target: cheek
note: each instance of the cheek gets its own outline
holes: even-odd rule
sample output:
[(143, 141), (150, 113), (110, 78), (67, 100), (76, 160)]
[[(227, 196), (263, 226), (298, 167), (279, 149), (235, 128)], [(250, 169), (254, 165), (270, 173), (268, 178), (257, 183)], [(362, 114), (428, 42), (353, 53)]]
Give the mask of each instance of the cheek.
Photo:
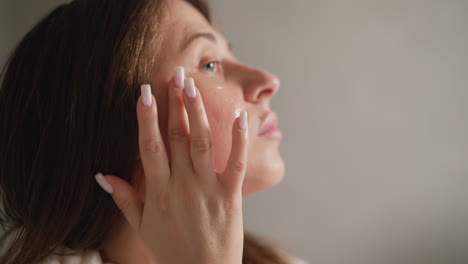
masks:
[(225, 168), (230, 153), (232, 141), (232, 129), (233, 123), (239, 114), (241, 110), (243, 96), (242, 93), (230, 87), (226, 87), (225, 84), (212, 82), (200, 86), (206, 88), (201, 91), (210, 126), (214, 147), (214, 164), (216, 172), (223, 172)]
[(240, 111), (239, 107), (232, 103), (226, 103), (226, 101), (220, 100), (215, 100), (210, 104), (205, 102), (205, 106), (207, 113), (211, 130), (214, 147), (214, 164), (216, 172), (220, 172), (224, 171), (230, 153), (232, 141), (232, 127), (235, 119)]

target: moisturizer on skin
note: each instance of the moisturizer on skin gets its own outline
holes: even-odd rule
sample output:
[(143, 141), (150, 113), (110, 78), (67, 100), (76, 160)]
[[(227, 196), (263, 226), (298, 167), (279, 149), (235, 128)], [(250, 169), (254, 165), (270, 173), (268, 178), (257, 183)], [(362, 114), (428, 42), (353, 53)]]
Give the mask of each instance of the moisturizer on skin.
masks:
[(239, 108), (236, 108), (235, 111), (235, 116), (237, 119), (240, 115), (240, 112), (243, 110)]

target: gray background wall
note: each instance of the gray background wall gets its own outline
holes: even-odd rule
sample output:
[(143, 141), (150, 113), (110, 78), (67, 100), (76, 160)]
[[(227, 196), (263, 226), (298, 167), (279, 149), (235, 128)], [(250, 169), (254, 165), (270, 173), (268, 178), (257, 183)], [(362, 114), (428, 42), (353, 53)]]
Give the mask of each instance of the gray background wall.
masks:
[[(281, 127), (285, 135), (281, 148), (287, 167), (286, 177), (280, 185), (246, 198), (244, 204), (246, 228), (276, 241), (297, 255), (314, 263), (426, 263), (455, 264), (468, 263), (468, 0), (409, 0), (405, 1), (337, 0), (219, 0), (212, 1), (224, 33), (233, 43), (238, 58), (276, 73), (282, 79), (282, 88), (273, 101), (273, 109), (279, 113)], [(2, 60), (18, 39), (37, 19), (59, 1), (0, 0), (0, 56)]]

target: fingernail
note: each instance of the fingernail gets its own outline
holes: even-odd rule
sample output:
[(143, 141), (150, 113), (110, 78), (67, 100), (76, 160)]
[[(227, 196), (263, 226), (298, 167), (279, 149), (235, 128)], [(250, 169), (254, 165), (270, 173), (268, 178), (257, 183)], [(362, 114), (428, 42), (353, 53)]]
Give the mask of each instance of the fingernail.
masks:
[(95, 175), (95, 178), (97, 182), (104, 190), (110, 194), (114, 193), (113, 192), (113, 188), (110, 184), (104, 177), (102, 174), (103, 173), (99, 173)]
[(239, 122), (239, 126), (241, 130), (246, 130), (247, 128), (248, 123), (247, 120), (247, 113), (246, 111), (242, 111), (240, 114)]
[(145, 106), (151, 106), (152, 100), (151, 86), (148, 84), (143, 84), (145, 85), (141, 85), (141, 93), (142, 101)]
[(189, 77), (190, 78), (185, 78), (185, 87), (186, 93), (189, 97), (193, 98), (196, 97), (196, 90), (194, 80), (193, 78)]
[(181, 66), (176, 68), (175, 79), (175, 83), (176, 87), (180, 88), (184, 88), (184, 84), (185, 74), (184, 67)]

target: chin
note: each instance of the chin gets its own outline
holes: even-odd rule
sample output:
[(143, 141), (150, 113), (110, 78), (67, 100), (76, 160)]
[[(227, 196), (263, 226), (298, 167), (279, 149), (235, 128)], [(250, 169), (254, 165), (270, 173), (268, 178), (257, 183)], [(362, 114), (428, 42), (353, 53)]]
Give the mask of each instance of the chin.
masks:
[(255, 164), (262, 164), (263, 166), (256, 165), (248, 166), (243, 185), (242, 194), (244, 197), (257, 192), (273, 187), (277, 185), (283, 180), (285, 172), (285, 167), (284, 162), (279, 156), (276, 160), (267, 162), (265, 161), (257, 163)]

